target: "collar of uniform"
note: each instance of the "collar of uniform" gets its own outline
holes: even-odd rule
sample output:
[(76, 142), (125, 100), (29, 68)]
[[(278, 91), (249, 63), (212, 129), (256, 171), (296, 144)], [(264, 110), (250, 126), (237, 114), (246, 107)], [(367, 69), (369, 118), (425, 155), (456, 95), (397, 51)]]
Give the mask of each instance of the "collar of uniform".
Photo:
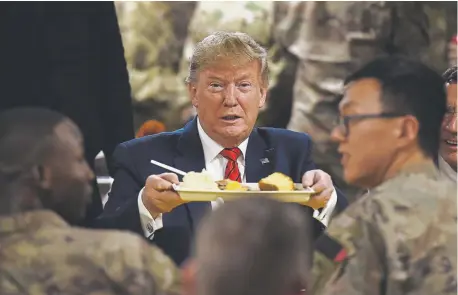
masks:
[(372, 192), (383, 190), (383, 188), (399, 177), (415, 174), (421, 174), (426, 176), (427, 178), (436, 179), (440, 177), (438, 168), (437, 167), (432, 160), (428, 160), (420, 162), (408, 164), (402, 167), (396, 175), (390, 179), (388, 179), (378, 186), (369, 191)]
[(60, 216), (53, 212), (48, 210), (35, 210), (16, 214), (7, 216), (0, 216), (0, 233), (4, 233), (26, 231), (32, 231), (44, 226), (51, 227), (67, 227), (69, 226)]
[(432, 160), (426, 160), (428, 161), (424, 161), (416, 163), (409, 164), (402, 167), (400, 171), (400, 174), (425, 174), (431, 177), (435, 177), (438, 176), (438, 169), (437, 167)]
[[(215, 159), (220, 153), (220, 152), (225, 148), (216, 142), (211, 138), (206, 133), (201, 126), (199, 118), (197, 118), (197, 124), (199, 136), (202, 143), (203, 150), (206, 164), (207, 163), (209, 163)], [(241, 150), (243, 159), (245, 159), (248, 142), (249, 138), (247, 138), (237, 147)]]

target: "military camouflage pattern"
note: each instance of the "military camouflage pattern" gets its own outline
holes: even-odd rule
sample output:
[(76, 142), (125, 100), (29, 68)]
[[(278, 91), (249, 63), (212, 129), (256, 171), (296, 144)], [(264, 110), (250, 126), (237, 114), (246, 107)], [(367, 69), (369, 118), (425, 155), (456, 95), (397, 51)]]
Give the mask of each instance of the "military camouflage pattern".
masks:
[[(372, 190), (369, 194), (351, 205), (342, 213), (334, 218), (327, 230), (327, 235), (343, 247), (348, 257), (340, 263), (323, 255), (323, 251), (317, 250), (314, 259), (313, 276), (314, 280), (311, 295), (355, 295), (359, 294), (376, 295), (396, 295), (400, 294), (425, 295), (456, 294), (457, 288), (457, 188), (449, 181), (441, 178), (434, 164), (430, 162), (406, 167), (401, 173)], [(317, 249), (323, 249), (318, 242)]]
[(275, 7), (274, 2), (266, 1), (199, 1), (189, 26), (189, 33), (186, 41), (183, 59), (181, 64), (182, 76), (186, 77), (188, 73), (189, 62), (195, 44), (216, 31), (241, 32), (248, 34), (257, 42), (262, 46), (269, 49), (268, 53), (269, 55), (268, 60), (271, 74), (269, 84), (270, 86), (274, 85), (277, 74), (281, 69), (283, 65), (281, 61), (274, 61), (273, 57), (276, 51), (276, 47), (272, 47), (272, 30), (274, 23), (274, 17)]
[[(306, 2), (292, 2), (286, 18), (277, 26), (275, 34), (277, 41), (290, 51), (299, 61), (295, 79), (292, 111), (288, 129), (308, 133), (314, 141), (313, 158), (318, 167), (331, 174), (335, 183), (351, 198), (357, 190), (345, 184), (336, 146), (329, 140), (334, 120), (338, 117), (338, 97), (342, 90), (343, 80), (351, 73), (376, 57), (383, 55), (399, 54), (422, 60), (441, 73), (447, 68), (447, 45), (450, 39), (449, 23), (456, 25), (456, 2), (404, 2), (366, 1), (308, 1)], [(454, 18), (448, 19), (448, 10), (453, 10)], [(290, 58), (288, 62), (297, 62)]]
[(101, 230), (90, 230), (70, 227), (57, 215), (50, 211), (35, 211), (8, 217), (0, 217), (0, 294), (5, 295), (31, 294), (36, 295), (62, 295), (79, 294), (83, 295), (116, 294), (136, 294), (140, 295), (155, 294), (180, 294), (180, 283), (177, 270), (172, 261), (157, 248), (150, 246), (141, 238), (129, 233)]
[(179, 76), (180, 65), (189, 22), (196, 4), (196, 2), (162, 1), (133, 2), (115, 2), (119, 24), (123, 41), (132, 90), (134, 112), (135, 128), (138, 129), (145, 120), (154, 119), (164, 122), (168, 129), (174, 129), (182, 127), (179, 109), (189, 101), (183, 77)]
[(214, 32), (219, 31), (242, 32), (248, 34), (260, 44), (266, 46), (269, 41), (271, 33), (271, 28), (273, 21), (273, 10), (274, 6), (272, 2), (264, 1), (259, 2), (253, 1), (239, 1), (235, 2), (219, 1), (215, 1), (207, 2), (203, 1), (198, 3), (189, 28), (189, 41), (195, 44)]
[(449, 46), (449, 66), (456, 66), (458, 63), (457, 59), (458, 57), (458, 52), (457, 43), (453, 43), (451, 42)]

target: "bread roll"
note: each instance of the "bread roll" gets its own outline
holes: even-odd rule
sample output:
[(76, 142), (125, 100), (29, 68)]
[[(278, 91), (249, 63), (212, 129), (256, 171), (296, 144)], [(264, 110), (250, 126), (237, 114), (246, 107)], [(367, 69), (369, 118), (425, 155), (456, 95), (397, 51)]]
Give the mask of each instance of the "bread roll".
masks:
[(261, 191), (293, 191), (294, 189), (294, 183), (290, 177), (284, 174), (277, 172), (275, 172), (267, 177), (260, 180), (258, 184)]

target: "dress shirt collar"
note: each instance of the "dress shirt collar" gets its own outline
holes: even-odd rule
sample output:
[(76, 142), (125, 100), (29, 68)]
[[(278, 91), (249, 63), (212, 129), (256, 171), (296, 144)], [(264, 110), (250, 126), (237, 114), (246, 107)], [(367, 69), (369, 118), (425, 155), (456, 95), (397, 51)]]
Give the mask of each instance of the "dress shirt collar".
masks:
[(439, 155), (438, 163), (439, 169), (442, 175), (443, 175), (451, 180), (455, 182), (457, 182), (457, 173), (454, 169), (453, 171), (452, 167)]
[[(209, 163), (215, 159), (220, 153), (224, 148), (224, 147), (219, 144), (209, 137), (203, 129), (200, 123), (200, 121), (198, 117), (197, 120), (197, 124), (199, 136), (202, 144), (205, 160), (206, 163)], [(245, 159), (248, 142), (249, 138), (247, 138), (237, 147), (241, 150), (243, 159)]]

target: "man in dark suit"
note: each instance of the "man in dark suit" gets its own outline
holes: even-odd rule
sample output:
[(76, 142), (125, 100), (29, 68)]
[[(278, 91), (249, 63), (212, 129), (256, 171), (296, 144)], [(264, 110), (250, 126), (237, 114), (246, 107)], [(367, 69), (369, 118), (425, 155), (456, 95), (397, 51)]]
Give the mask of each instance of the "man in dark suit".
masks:
[[(0, 7), (0, 36), (2, 44), (0, 58), (0, 110), (23, 106), (37, 106), (56, 110), (68, 116), (78, 125), (84, 135), (85, 155), (87, 161), (93, 169), (95, 156), (103, 149), (109, 168), (112, 154), (118, 143), (134, 138), (129, 79), (126, 67), (122, 43), (113, 2), (95, 2), (91, 3), (71, 2), (1, 2)], [(87, 215), (87, 222), (101, 214), (103, 208), (95, 181), (93, 199)]]
[[(246, 34), (216, 32), (197, 44), (191, 61), (190, 72), (187, 82), (192, 103), (197, 110), (197, 117), (180, 130), (141, 138), (120, 144), (114, 154), (116, 165), (113, 186), (103, 214), (99, 219), (99, 226), (131, 230), (140, 233), (161, 247), (179, 265), (188, 257), (191, 242), (196, 227), (205, 212), (222, 204), (215, 202), (196, 202), (184, 203), (172, 188), (172, 184), (180, 182), (178, 176), (150, 163), (153, 159), (187, 172), (205, 169), (216, 179), (230, 179), (243, 182), (256, 182), (274, 172), (281, 172), (289, 176), (296, 182), (312, 188), (319, 193), (303, 208), (310, 219), (314, 213), (327, 222), (337, 202), (338, 211), (347, 205), (343, 195), (337, 195), (329, 175), (320, 170), (315, 170), (315, 166), (310, 157), (311, 142), (308, 135), (280, 129), (266, 128), (254, 128), (259, 110), (265, 102), (268, 79), (267, 52)], [(314, 232), (316, 237), (323, 229), (323, 224), (316, 220)], [(330, 200), (322, 212), (313, 212), (312, 208), (317, 209)], [(322, 217), (322, 213), (327, 213), (328, 217)]]

